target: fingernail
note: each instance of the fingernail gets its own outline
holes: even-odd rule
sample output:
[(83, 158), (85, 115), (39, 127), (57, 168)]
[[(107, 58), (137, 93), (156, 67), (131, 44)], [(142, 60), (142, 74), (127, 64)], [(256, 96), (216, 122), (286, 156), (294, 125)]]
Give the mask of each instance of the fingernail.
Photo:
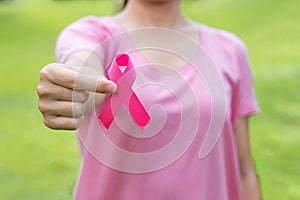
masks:
[(108, 84), (105, 86), (105, 90), (109, 92), (115, 92), (116, 90), (116, 86), (113, 84)]

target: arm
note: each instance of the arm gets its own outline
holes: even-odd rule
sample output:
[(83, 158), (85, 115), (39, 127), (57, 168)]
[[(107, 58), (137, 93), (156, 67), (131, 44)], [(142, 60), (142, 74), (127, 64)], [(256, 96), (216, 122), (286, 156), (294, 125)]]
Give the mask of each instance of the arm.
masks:
[(88, 52), (79, 52), (69, 56), (64, 64), (53, 63), (46, 66), (40, 71), (40, 81), (38, 85), (37, 92), (39, 97), (38, 106), (44, 118), (44, 124), (50, 128), (55, 129), (73, 130), (79, 127), (83, 119), (84, 114), (91, 109), (88, 105), (94, 105), (88, 103), (89, 99), (93, 99), (91, 94), (100, 93), (112, 93), (116, 91), (116, 86), (113, 82), (106, 79), (104, 77), (99, 81), (99, 77), (103, 76), (100, 59), (95, 55)]
[(257, 177), (256, 173), (251, 156), (250, 146), (249, 141), (248, 120), (248, 117), (241, 117), (237, 119), (236, 125), (234, 130), (235, 134), (238, 152), (239, 159), (240, 169), (242, 184), (242, 200), (260, 200), (261, 196)]

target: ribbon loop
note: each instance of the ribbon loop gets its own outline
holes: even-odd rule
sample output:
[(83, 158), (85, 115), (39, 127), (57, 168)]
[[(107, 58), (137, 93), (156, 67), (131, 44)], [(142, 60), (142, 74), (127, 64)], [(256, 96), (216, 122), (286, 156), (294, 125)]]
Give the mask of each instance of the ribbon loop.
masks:
[[(98, 117), (101, 122), (104, 126), (104, 127), (108, 129), (112, 123), (114, 119), (115, 114), (113, 113), (113, 109), (118, 111), (122, 103), (125, 103), (132, 117), (137, 124), (143, 129), (147, 124), (150, 120), (150, 117), (142, 104), (135, 93), (131, 88), (135, 80), (136, 76), (133, 66), (128, 55), (126, 54), (118, 54), (115, 58), (108, 71), (108, 78), (114, 82), (118, 85), (118, 91), (114, 94), (110, 95), (105, 103), (101, 112)], [(125, 77), (121, 84), (119, 84), (121, 78)], [(111, 107), (114, 106), (114, 109)]]

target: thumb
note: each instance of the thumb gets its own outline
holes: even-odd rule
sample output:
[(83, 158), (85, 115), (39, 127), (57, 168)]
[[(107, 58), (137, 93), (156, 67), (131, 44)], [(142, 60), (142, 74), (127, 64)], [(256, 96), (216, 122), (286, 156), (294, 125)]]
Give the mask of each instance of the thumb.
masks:
[(79, 75), (77, 78), (77, 82), (75, 85), (74, 91), (75, 90), (84, 90), (92, 92), (110, 94), (115, 93), (117, 90), (117, 86), (113, 81), (109, 80), (105, 77), (100, 78), (96, 78), (92, 76), (87, 77), (83, 75)]
[(117, 90), (117, 86), (114, 82), (109, 80), (105, 77), (103, 77), (103, 78), (99, 80), (96, 87), (95, 92), (100, 93), (115, 93)]
[[(117, 91), (117, 86), (113, 81), (109, 80), (104, 76), (99, 74), (99, 72), (93, 70), (86, 67), (87, 68), (82, 68), (80, 72), (76, 72), (72, 71), (71, 73), (69, 72), (67, 76), (71, 76), (71, 80), (72, 78), (74, 80), (74, 84), (71, 85), (72, 89), (82, 91), (82, 90), (99, 93), (103, 93), (107, 94), (114, 93)], [(67, 83), (70, 81), (66, 81)], [(73, 75), (71, 74), (74, 73)]]

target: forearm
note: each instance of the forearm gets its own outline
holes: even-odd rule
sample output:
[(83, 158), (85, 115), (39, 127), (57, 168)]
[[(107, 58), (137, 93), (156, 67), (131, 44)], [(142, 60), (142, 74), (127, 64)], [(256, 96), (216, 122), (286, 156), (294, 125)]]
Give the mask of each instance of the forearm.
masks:
[(251, 171), (251, 172), (244, 173), (241, 178), (242, 180), (242, 200), (261, 200), (261, 194), (258, 182), (258, 179), (256, 174), (255, 171)]
[(261, 195), (257, 178), (254, 165), (251, 157), (251, 153), (249, 141), (248, 126), (248, 117), (240, 117), (237, 121), (235, 129), (235, 133), (238, 151), (240, 168), (242, 185), (242, 200), (259, 200), (261, 199)]

